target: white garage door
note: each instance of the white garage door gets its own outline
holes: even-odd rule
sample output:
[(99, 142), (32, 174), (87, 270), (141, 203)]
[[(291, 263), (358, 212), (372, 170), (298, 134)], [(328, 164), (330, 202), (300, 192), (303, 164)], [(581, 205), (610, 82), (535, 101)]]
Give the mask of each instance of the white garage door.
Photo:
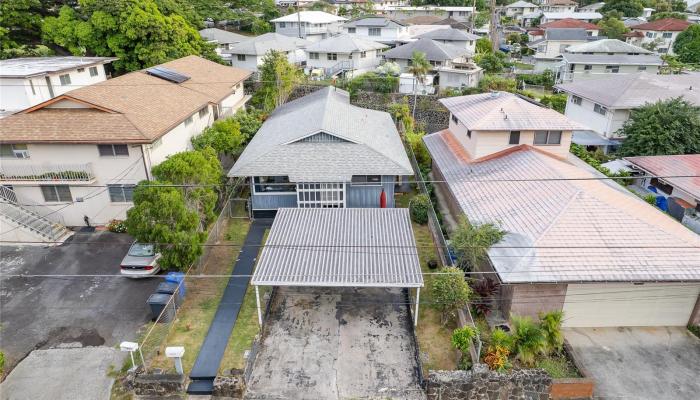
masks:
[(569, 284), (563, 308), (564, 314), (563, 327), (601, 327), (624, 326), (685, 326), (688, 322), (697, 300), (700, 292), (700, 284), (670, 284), (646, 284), (642, 285), (622, 284)]

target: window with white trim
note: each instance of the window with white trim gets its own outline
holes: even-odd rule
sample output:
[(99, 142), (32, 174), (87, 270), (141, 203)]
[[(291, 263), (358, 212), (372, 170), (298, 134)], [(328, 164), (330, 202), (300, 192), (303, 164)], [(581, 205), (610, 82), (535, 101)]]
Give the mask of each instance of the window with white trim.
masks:
[(509, 140), (509, 145), (516, 145), (520, 144), (520, 131), (510, 131)]
[(608, 73), (618, 73), (619, 71), (619, 65), (609, 65), (605, 67), (605, 72)]
[(312, 59), (318, 60), (319, 58), (319, 53), (315, 52), (310, 52), (309, 54), (309, 58)]
[(98, 76), (98, 71), (97, 67), (90, 67), (89, 70), (90, 77), (93, 77)]
[(353, 175), (351, 179), (351, 184), (354, 186), (381, 186), (381, 175)]
[(40, 186), (45, 202), (72, 202), (72, 196), (68, 185), (44, 185)]
[(280, 28), (284, 28), (286, 27), (286, 23), (284, 22), (280, 22), (278, 23)]
[(345, 204), (345, 192), (343, 183), (297, 183), (297, 202), (299, 208), (344, 208)]
[(356, 28), (354, 27), (350, 27), (349, 29), (348, 27), (348, 32), (349, 34), (353, 34), (356, 33)]
[(78, 67), (77, 72), (80, 73), (84, 72), (85, 69), (83, 68), (79, 68)]
[(572, 95), (571, 100), (571, 102), (577, 105), (581, 105), (582, 103), (582, 98), (578, 96)]
[(99, 155), (105, 157), (124, 156), (128, 156), (129, 154), (128, 146), (124, 144), (102, 144), (97, 146), (98, 147)]
[(70, 74), (64, 74), (59, 76), (60, 82), (62, 86), (69, 85), (71, 84)]
[(108, 184), (107, 186), (111, 202), (133, 202), (133, 192), (135, 185), (123, 184)]
[(381, 36), (381, 28), (368, 28), (368, 36)]
[(647, 70), (647, 66), (638, 66), (637, 69), (639, 71), (643, 71)]
[(366, 58), (367, 53), (366, 51), (362, 51), (360, 54), (360, 58)]
[(33, 95), (37, 95), (36, 94), (35, 88), (31, 79), (30, 78), (29, 82), (31, 89)]
[(451, 119), (454, 124), (458, 124), (459, 122), (458, 118), (453, 114), (451, 115)]
[(253, 178), (254, 185), (254, 192), (259, 194), (262, 193), (292, 193), (296, 191), (296, 186), (294, 183), (290, 183), (288, 176), (257, 176)]
[(26, 144), (0, 144), (0, 158), (18, 158), (22, 159), (29, 158), (29, 154), (28, 149)]
[(337, 60), (337, 53), (327, 53), (327, 60)]
[(235, 55), (237, 56), (237, 61), (246, 61), (246, 55), (244, 54), (239, 54)]
[(536, 131), (535, 133), (533, 145), (557, 145), (561, 144), (562, 131), (555, 131)]
[(599, 104), (595, 104), (594, 107), (594, 112), (595, 112), (601, 115), (605, 116), (607, 112), (607, 108)]
[(663, 32), (662, 34), (662, 38), (669, 39), (667, 38), (672, 38), (673, 33), (671, 32)]
[(592, 69), (592, 65), (584, 65), (584, 71), (591, 71)]

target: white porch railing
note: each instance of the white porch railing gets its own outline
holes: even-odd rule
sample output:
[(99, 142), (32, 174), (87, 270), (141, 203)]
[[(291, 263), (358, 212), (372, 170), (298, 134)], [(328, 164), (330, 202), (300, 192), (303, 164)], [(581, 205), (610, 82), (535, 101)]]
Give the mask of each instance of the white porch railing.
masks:
[(76, 164), (54, 164), (40, 165), (27, 163), (26, 160), (3, 160), (0, 166), (0, 181), (59, 181), (88, 182), (94, 180), (95, 176), (90, 163)]

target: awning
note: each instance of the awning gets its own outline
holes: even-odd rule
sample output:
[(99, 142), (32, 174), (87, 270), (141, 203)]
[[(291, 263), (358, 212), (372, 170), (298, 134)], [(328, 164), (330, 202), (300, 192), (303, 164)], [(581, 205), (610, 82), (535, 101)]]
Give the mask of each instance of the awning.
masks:
[(588, 146), (599, 146), (618, 145), (619, 143), (615, 141), (607, 139), (595, 132), (590, 130), (577, 131), (573, 131), (572, 142), (579, 145)]

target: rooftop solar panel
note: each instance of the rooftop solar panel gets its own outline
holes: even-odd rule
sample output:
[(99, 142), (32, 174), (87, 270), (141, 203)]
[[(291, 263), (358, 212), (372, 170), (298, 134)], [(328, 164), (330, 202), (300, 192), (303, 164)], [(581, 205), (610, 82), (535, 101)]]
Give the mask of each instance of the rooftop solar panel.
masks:
[(190, 77), (164, 67), (155, 67), (145, 70), (148, 74), (171, 82), (178, 83), (178, 84), (187, 81)]

